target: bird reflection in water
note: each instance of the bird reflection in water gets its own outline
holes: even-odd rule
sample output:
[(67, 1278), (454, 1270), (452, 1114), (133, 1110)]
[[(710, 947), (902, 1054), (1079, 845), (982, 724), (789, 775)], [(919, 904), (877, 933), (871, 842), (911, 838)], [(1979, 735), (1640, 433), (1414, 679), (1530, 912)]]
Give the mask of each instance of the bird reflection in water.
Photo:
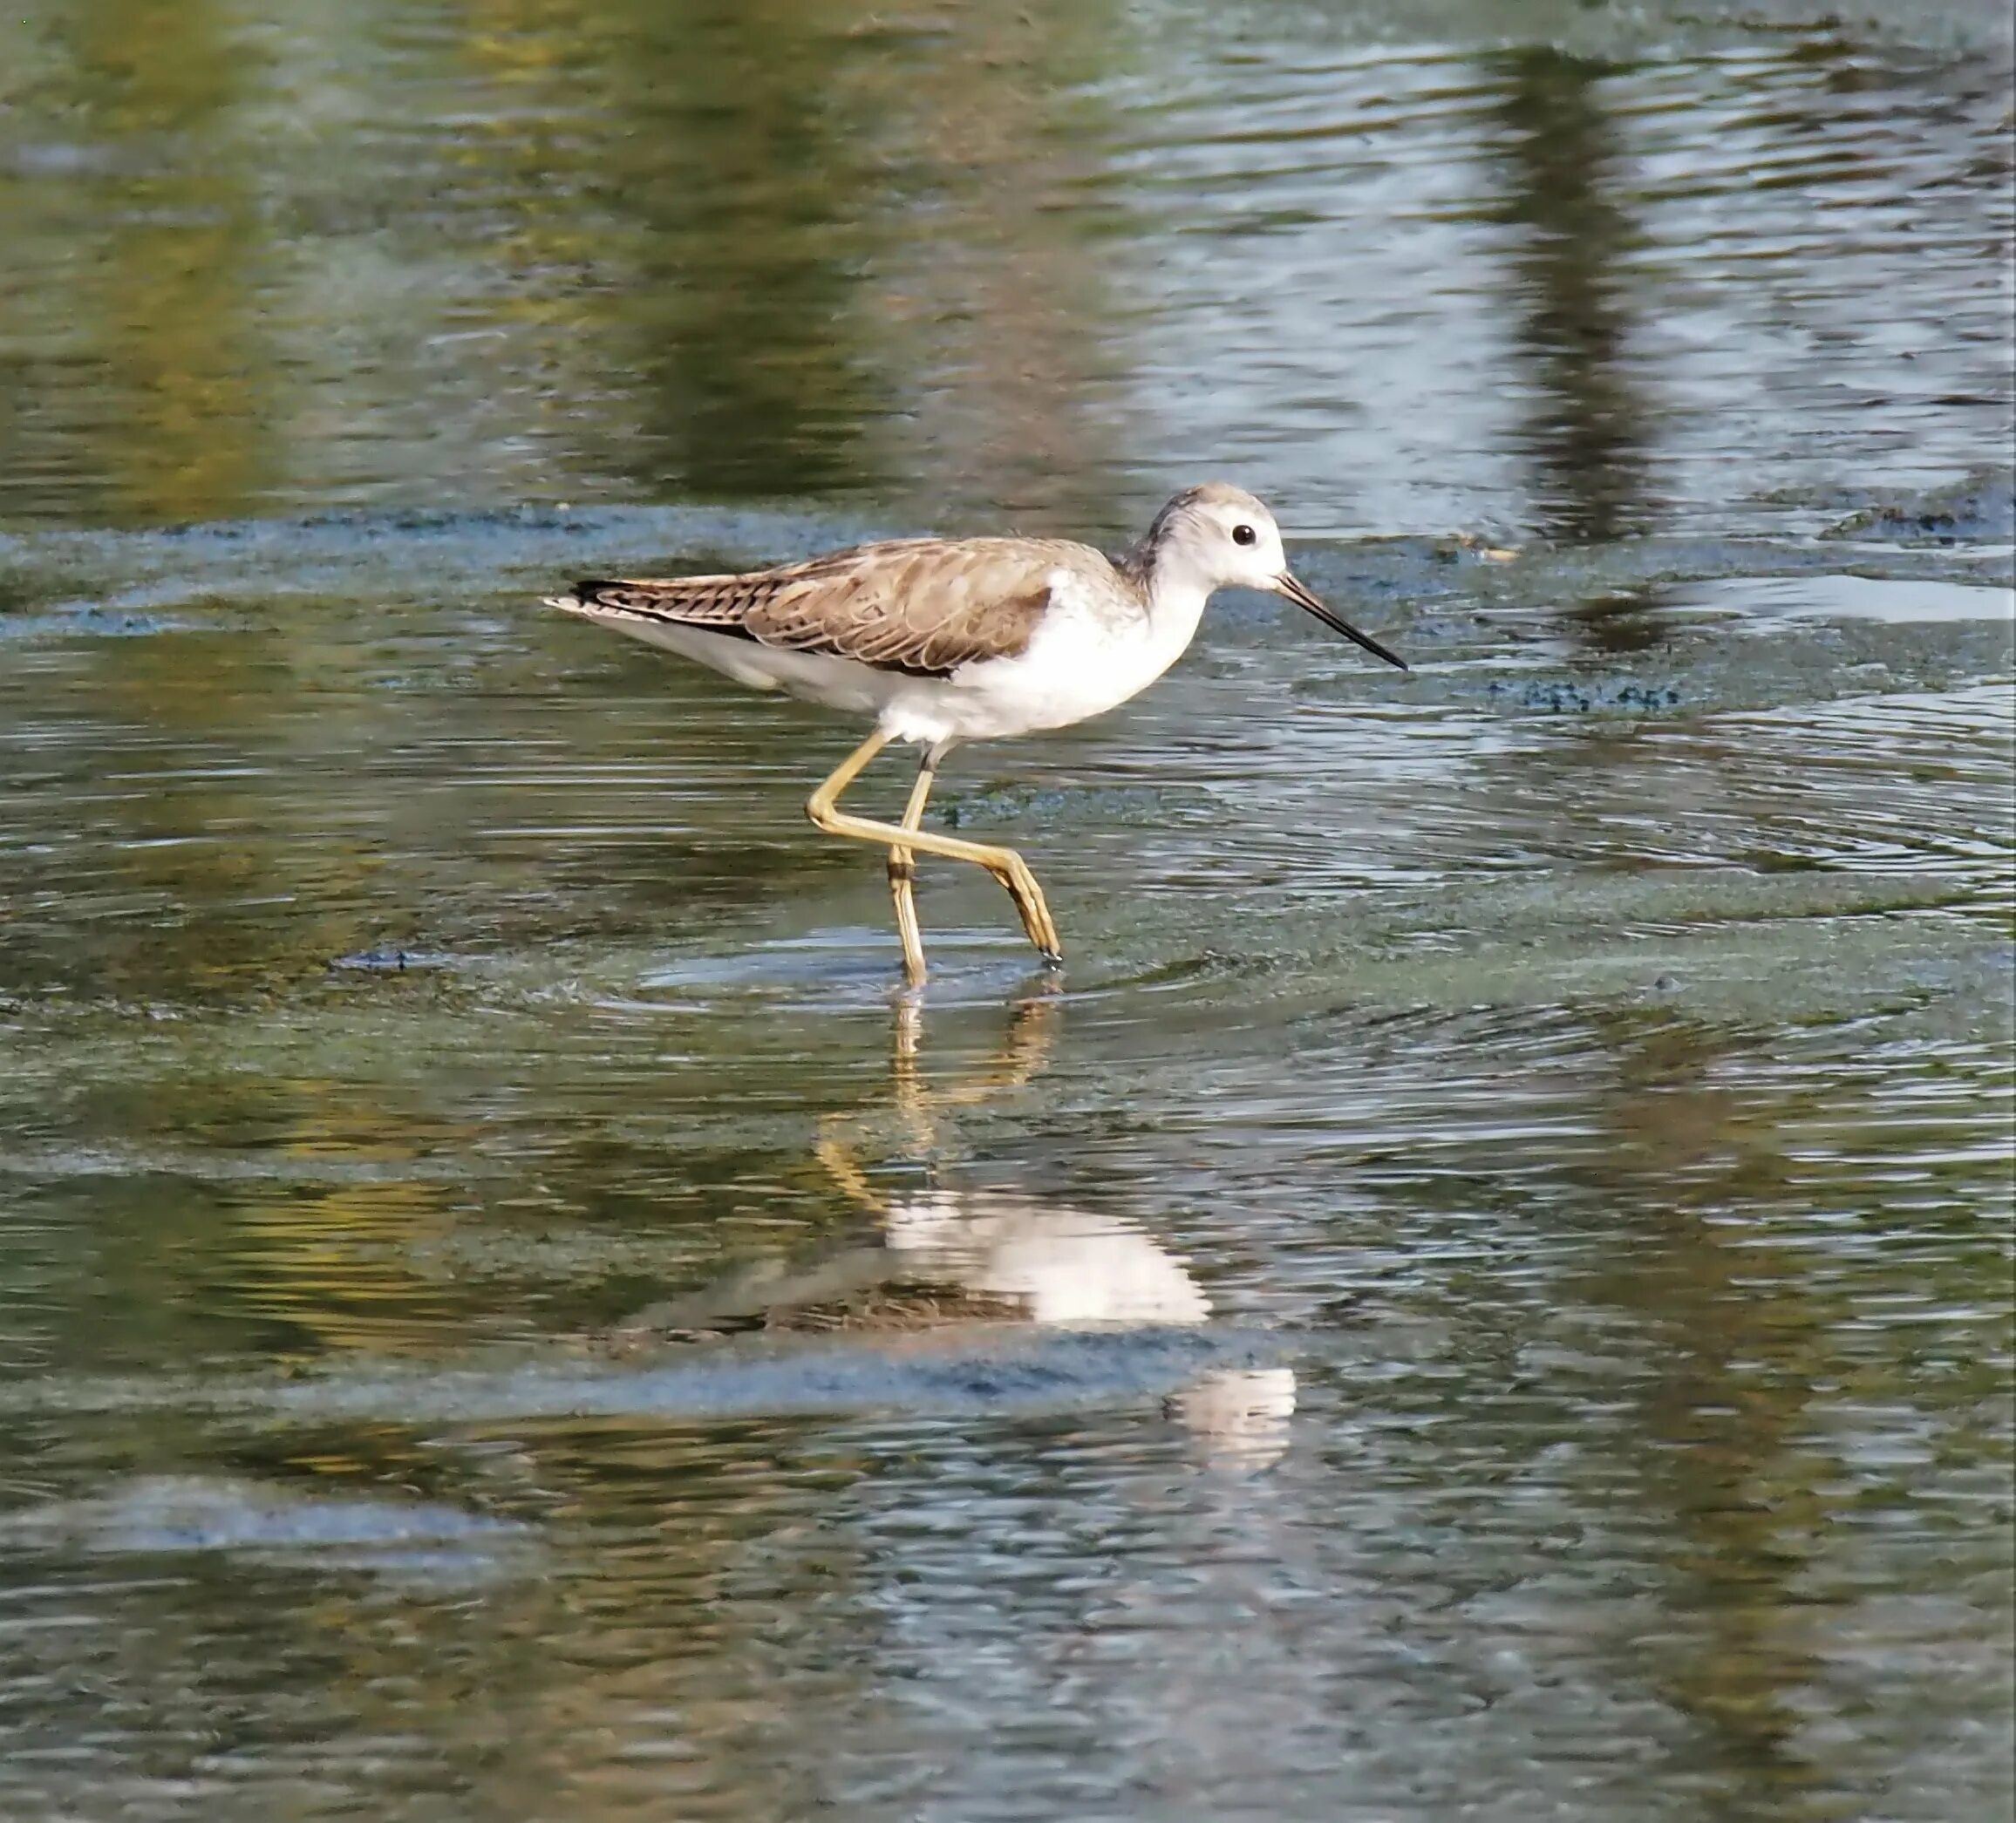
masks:
[[(1010, 1325), (1109, 1329), (1202, 1325), (1214, 1316), (1212, 1303), (1183, 1260), (1131, 1219), (1037, 1194), (949, 1182), (943, 1117), (960, 1108), (977, 1106), (1028, 1085), (1045, 1066), (1061, 1012), (1056, 997), (1045, 996), (1020, 1002), (999, 1054), (985, 1069), (949, 1085), (928, 1086), (917, 1065), (923, 1013), (913, 996), (898, 1002), (889, 1109), (828, 1118), (815, 1150), (822, 1171), (880, 1229), (879, 1238), (803, 1265), (768, 1262), (640, 1314), (623, 1327), (698, 1337), (753, 1330), (936, 1339)], [(1219, 1461), (1249, 1469), (1268, 1466), (1285, 1451), (1297, 1391), (1291, 1368), (1212, 1369), (1168, 1398), (1164, 1408)], [(907, 1190), (876, 1184), (862, 1153), (884, 1127), (887, 1115), (932, 1175), (928, 1187)]]

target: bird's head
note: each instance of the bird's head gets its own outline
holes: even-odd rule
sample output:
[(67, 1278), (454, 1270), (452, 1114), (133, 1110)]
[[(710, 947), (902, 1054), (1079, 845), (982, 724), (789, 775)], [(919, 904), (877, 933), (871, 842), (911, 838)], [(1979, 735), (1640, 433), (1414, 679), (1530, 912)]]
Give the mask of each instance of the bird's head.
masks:
[(1158, 515), (1133, 560), (1143, 574), (1211, 591), (1229, 585), (1282, 595), (1379, 658), (1405, 670), (1405, 662), (1378, 641), (1355, 629), (1317, 598), (1290, 570), (1280, 532), (1270, 511), (1250, 493), (1226, 483), (1209, 483), (1184, 490), (1171, 499)]

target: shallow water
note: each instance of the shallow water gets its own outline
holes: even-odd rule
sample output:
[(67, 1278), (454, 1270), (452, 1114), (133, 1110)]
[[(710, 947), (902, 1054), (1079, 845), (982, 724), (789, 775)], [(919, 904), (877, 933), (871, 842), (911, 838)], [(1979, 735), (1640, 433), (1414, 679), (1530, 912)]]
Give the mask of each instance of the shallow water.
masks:
[[(1086, 5), (896, 17), (845, 5), (376, 4), (335, 14), (72, 1), (0, 24), (0, 1813), (180, 1818), (1995, 1817), (2011, 1803), (2013, 747), (2011, 76), (1997, 9), (1905, 7), (1853, 29), (1761, 10)], [(811, 834), (800, 805), (853, 734), (540, 613), (532, 598), (576, 571), (768, 561), (877, 529), (1009, 523), (1124, 536), (1177, 480), (1226, 471), (1279, 501), (1311, 582), (1414, 662), (1393, 675), (1267, 601), (1226, 597), (1175, 674), (1101, 724), (955, 758), (938, 800), (948, 825), (1021, 845), (1049, 888), (1071, 960), (1045, 980), (991, 882), (927, 867), (921, 894), (934, 981), (907, 1002), (875, 858)]]

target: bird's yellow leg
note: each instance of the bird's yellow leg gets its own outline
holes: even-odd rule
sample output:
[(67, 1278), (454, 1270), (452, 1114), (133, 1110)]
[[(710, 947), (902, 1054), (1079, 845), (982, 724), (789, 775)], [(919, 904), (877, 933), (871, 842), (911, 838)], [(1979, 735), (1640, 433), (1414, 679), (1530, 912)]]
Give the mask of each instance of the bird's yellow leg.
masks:
[[(907, 981), (913, 986), (921, 985), (927, 976), (914, 891), (916, 867), (914, 854), (909, 847), (892, 846), (888, 854), (888, 871), (899, 934), (903, 950)], [(928, 750), (910, 792), (901, 826), (912, 833), (919, 827), (936, 772), (930, 753)]]
[[(889, 737), (877, 730), (855, 749), (814, 792), (806, 806), (810, 821), (825, 833), (884, 844), (909, 856), (920, 852), (981, 866), (997, 878), (1012, 897), (1032, 943), (1052, 963), (1061, 961), (1060, 942), (1039, 886), (1024, 860), (1012, 850), (966, 841), (936, 833), (853, 816), (839, 810), (837, 799), (887, 743)], [(915, 955), (913, 980), (922, 978), (923, 960), (920, 940)], [(906, 968), (912, 967), (913, 958), (906, 941)]]

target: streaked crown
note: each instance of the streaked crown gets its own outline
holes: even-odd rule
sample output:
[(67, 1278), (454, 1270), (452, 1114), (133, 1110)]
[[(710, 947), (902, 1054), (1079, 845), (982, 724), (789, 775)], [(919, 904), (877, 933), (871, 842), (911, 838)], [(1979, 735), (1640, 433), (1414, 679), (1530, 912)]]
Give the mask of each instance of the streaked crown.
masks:
[(1229, 585), (1272, 590), (1288, 566), (1279, 531), (1270, 510), (1249, 492), (1227, 483), (1213, 481), (1188, 488), (1173, 496), (1156, 516), (1145, 537), (1129, 557), (1128, 568), (1141, 577), (1181, 578), (1207, 590)]

